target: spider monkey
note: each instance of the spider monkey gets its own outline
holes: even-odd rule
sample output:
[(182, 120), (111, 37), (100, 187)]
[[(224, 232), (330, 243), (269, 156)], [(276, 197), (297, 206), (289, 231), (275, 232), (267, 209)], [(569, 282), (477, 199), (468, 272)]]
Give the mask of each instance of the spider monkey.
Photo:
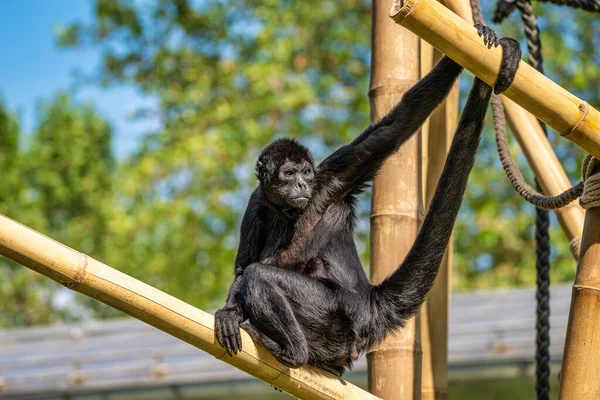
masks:
[[(293, 139), (278, 139), (266, 147), (259, 156), (255, 169), (260, 184), (250, 197), (242, 222), (239, 248), (235, 263), (235, 277), (225, 306), (214, 314), (217, 340), (232, 355), (241, 349), (240, 325), (254, 339), (269, 349), (278, 360), (291, 369), (310, 364), (341, 376), (364, 351), (381, 340), (391, 331), (402, 326), (419, 309), (432, 285), (448, 243), (474, 161), (492, 88), (479, 79), (475, 79), (459, 124), (430, 208), (415, 242), (399, 269), (380, 284), (372, 286), (363, 270), (354, 241), (356, 197), (374, 177), (384, 161), (415, 133), (430, 114), (446, 97), (463, 68), (446, 56), (429, 73), (405, 94), (400, 102), (381, 120), (369, 126), (351, 143), (340, 148), (316, 167), (310, 151)], [(494, 89), (496, 93), (504, 92), (514, 78), (521, 55), (518, 43), (509, 38), (498, 39), (490, 28), (476, 24), (478, 32), (488, 47), (501, 45), (503, 50), (502, 63)]]

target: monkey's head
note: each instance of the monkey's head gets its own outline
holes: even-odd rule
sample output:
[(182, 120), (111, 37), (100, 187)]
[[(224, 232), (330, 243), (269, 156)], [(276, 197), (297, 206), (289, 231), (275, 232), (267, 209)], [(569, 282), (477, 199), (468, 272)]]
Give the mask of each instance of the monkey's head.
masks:
[(256, 165), (256, 174), (260, 182), (261, 189), (270, 202), (284, 209), (288, 208), (303, 209), (307, 206), (314, 192), (315, 180), (315, 171), (313, 158), (309, 150), (294, 139), (283, 138), (274, 141), (262, 150)]

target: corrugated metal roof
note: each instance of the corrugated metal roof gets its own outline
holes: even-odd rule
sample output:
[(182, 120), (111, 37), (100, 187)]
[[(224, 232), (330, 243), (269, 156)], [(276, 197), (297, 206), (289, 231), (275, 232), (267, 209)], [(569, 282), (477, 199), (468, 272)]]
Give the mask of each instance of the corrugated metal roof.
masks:
[[(133, 319), (122, 319), (87, 323), (82, 325), (41, 327), (0, 332), (0, 398), (31, 398), (43, 394), (60, 396), (84, 392), (93, 393), (135, 388), (226, 383), (230, 385), (237, 381), (248, 380), (248, 375), (171, 336)], [(449, 346), (449, 358), (451, 370), (493, 364), (531, 363), (534, 353), (535, 300), (533, 288), (454, 294), (452, 298)], [(571, 291), (569, 284), (551, 287), (551, 357), (557, 361), (562, 355)], [(357, 364), (349, 380), (367, 370), (364, 356)]]

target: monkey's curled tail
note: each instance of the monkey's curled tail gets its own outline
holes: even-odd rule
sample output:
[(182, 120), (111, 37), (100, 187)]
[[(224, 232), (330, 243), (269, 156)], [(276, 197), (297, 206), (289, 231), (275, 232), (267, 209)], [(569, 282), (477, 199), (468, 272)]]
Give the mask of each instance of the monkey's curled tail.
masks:
[(372, 287), (371, 305), (372, 313), (372, 342), (381, 341), (389, 331), (401, 327), (407, 319), (416, 313), (432, 286), (451, 235), (467, 184), (469, 174), (473, 167), (484, 123), (485, 116), (493, 89), (476, 77), (458, 126), (441, 176), (428, 213), (415, 242), (401, 266), (389, 277), (380, 284)]

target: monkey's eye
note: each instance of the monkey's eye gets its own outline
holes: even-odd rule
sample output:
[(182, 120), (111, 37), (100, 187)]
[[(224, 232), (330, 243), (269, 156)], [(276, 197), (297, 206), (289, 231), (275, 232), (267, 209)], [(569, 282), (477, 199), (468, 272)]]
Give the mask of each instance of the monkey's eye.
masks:
[(291, 177), (293, 174), (294, 173), (290, 170), (287, 171), (285, 171), (284, 174), (286, 177)]
[(311, 169), (306, 169), (304, 172), (305, 175), (310, 175), (311, 171), (312, 173)]

